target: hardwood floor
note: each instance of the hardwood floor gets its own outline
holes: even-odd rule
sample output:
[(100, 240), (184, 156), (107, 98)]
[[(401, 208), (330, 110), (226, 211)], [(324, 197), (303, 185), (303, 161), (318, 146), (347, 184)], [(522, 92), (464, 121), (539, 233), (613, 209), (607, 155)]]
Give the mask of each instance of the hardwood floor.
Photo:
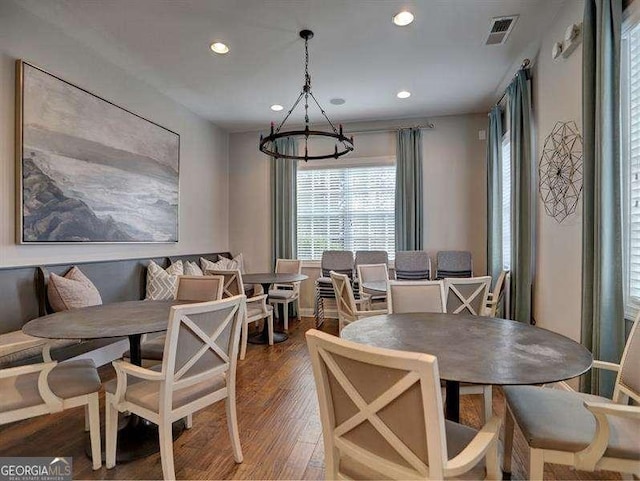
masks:
[[(237, 407), (244, 462), (236, 465), (233, 460), (226, 422), (224, 403), (219, 403), (194, 415), (193, 428), (182, 435), (174, 444), (176, 475), (178, 479), (324, 479), (322, 439), (314, 383), (303, 333), (313, 326), (312, 319), (304, 319), (300, 322), (290, 322), (290, 340), (272, 347), (249, 345), (246, 359), (239, 364)], [(127, 464), (121, 464), (110, 470), (103, 468), (93, 471), (89, 460), (84, 454), (83, 410), (80, 408), (0, 427), (0, 456), (73, 456), (74, 479), (162, 479), (159, 453)], [(621, 479), (616, 473), (588, 473), (575, 471), (563, 466), (545, 464), (545, 480), (586, 480)], [(526, 446), (520, 433), (516, 430), (512, 480), (526, 479), (528, 464)], [(462, 422), (479, 428), (480, 396), (463, 396), (461, 400)], [(505, 405), (500, 391), (494, 388), (494, 410), (502, 415)], [(100, 371), (103, 381), (114, 376), (111, 368), (104, 366)], [(323, 330), (337, 333), (337, 325), (328, 320)]]

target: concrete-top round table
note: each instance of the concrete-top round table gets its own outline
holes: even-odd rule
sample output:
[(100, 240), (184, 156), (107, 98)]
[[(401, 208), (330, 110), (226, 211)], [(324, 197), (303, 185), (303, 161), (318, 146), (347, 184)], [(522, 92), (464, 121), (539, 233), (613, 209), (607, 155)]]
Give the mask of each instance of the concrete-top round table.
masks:
[[(276, 284), (285, 284), (302, 281), (308, 278), (307, 275), (291, 273), (277, 273), (271, 272), (269, 273), (261, 273), (243, 274), (242, 279), (244, 284), (259, 284), (263, 287), (264, 294), (268, 295), (271, 285)], [(248, 341), (254, 344), (268, 344), (268, 327), (265, 321), (262, 331), (257, 335), (251, 337)], [(288, 334), (280, 332), (274, 332), (274, 343), (279, 343), (288, 339)]]
[(592, 354), (583, 346), (570, 339), (551, 331), (508, 320), (459, 314), (412, 313), (375, 316), (351, 323), (342, 330), (341, 337), (352, 341), (377, 347), (406, 351), (427, 353), (437, 357), (440, 376), (446, 383), (447, 394), (446, 403), (447, 419), (459, 421), (459, 382), (488, 385), (540, 384), (560, 381), (575, 377), (587, 371), (592, 365)]
[[(141, 366), (141, 334), (166, 331), (171, 306), (186, 303), (185, 301), (155, 301), (145, 300), (120, 302), (58, 312), (32, 320), (23, 326), (23, 332), (36, 337), (56, 339), (85, 339), (129, 336), (130, 358), (132, 363)], [(118, 462), (130, 461), (159, 451), (157, 426), (147, 422), (133, 414), (128, 417), (126, 425), (119, 429), (116, 457)], [(184, 431), (184, 423), (178, 420), (173, 426), (174, 440)]]

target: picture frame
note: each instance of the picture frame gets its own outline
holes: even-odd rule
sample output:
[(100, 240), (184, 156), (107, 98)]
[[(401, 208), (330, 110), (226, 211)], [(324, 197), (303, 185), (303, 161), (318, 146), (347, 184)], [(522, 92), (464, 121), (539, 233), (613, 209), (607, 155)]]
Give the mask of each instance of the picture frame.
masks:
[(177, 243), (179, 239), (179, 201), (180, 135), (162, 126), (19, 58), (16, 62), (16, 239), (19, 244)]

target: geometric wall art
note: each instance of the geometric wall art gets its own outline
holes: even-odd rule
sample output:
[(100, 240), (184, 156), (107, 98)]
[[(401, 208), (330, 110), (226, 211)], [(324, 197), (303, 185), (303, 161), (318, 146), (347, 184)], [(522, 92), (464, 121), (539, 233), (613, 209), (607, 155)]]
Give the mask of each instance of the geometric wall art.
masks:
[(558, 121), (544, 142), (542, 153), (539, 163), (539, 190), (546, 213), (560, 223), (568, 216), (575, 212), (583, 185), (583, 141), (575, 121), (564, 122)]
[(16, 140), (17, 242), (22, 243), (126, 243), (178, 242), (179, 165), (180, 135), (19, 59), (16, 65)]

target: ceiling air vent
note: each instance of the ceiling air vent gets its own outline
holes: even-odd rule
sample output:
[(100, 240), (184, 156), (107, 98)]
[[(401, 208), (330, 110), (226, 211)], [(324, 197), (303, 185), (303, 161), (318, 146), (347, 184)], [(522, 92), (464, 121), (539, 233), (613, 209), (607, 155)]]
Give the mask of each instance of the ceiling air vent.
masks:
[(485, 45), (497, 45), (506, 43), (507, 39), (513, 28), (519, 15), (512, 16), (496, 17), (492, 19), (489, 32), (485, 41)]

